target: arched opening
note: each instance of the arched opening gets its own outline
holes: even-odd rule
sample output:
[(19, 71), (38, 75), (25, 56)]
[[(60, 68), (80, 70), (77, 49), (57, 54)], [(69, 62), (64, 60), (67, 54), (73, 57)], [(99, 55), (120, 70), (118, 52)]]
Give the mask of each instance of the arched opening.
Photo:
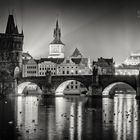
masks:
[(16, 67), (14, 71), (14, 78), (18, 78), (20, 73), (19, 67)]
[(119, 93), (123, 94), (121, 93), (136, 93), (135, 89), (130, 85), (126, 83), (122, 82), (115, 82), (117, 83), (113, 83), (108, 86), (103, 90), (102, 95), (105, 96), (110, 96), (113, 97), (116, 93), (120, 94)]
[(20, 83), (22, 84), (18, 85), (18, 94), (22, 95), (23, 94), (33, 94), (31, 95), (36, 94), (41, 94), (42, 92), (40, 88), (37, 84), (30, 82), (23, 82), (25, 83)]
[[(55, 91), (55, 95), (57, 96), (68, 95), (75, 95), (86, 94), (88, 90), (82, 83), (76, 80), (69, 80), (65, 81), (59, 85)], [(78, 90), (80, 92), (78, 93), (72, 93), (70, 92), (74, 92), (74, 90)], [(66, 94), (66, 90), (67, 88), (67, 92)]]

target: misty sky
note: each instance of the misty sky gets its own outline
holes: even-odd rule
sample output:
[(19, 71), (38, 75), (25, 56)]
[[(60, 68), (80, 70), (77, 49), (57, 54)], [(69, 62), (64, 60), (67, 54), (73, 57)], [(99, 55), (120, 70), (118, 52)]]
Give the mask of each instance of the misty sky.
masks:
[(130, 52), (140, 50), (140, 3), (134, 1), (130, 2), (127, 0), (98, 0), (96, 1), (92, 0), (92, 2), (88, 0), (83, 1), (77, 0), (19, 0), (5, 0), (0, 2), (0, 32), (4, 32), (9, 12), (7, 11), (12, 11), (13, 8), (16, 22), (18, 25), (20, 31), (23, 27), (24, 33), (24, 51), (29, 51), (33, 57), (47, 57), (49, 49), (49, 44), (53, 39), (53, 30), (55, 26), (56, 19), (58, 18), (60, 27), (62, 32), (62, 40), (65, 45), (65, 51), (67, 56), (71, 55), (75, 48), (78, 48), (85, 57), (89, 57), (96, 60), (99, 57), (114, 57), (116, 63), (123, 62), (130, 53)]

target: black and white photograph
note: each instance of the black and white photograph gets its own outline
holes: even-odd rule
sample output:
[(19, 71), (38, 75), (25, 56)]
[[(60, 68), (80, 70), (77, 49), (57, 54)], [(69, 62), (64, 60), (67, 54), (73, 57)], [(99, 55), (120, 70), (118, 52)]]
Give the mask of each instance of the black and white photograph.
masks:
[(140, 1), (134, 0), (42, 0), (0, 0), (0, 140), (140, 140)]

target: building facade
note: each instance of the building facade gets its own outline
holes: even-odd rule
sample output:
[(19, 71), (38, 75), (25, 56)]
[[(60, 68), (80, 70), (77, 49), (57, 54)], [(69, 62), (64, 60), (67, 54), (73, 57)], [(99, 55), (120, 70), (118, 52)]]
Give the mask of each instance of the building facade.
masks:
[(57, 75), (91, 75), (92, 73), (92, 71), (89, 62), (90, 64), (90, 59), (86, 58), (85, 59), (77, 48), (76, 48), (73, 53), (70, 57), (65, 58), (63, 62), (59, 64), (57, 64)]
[(46, 71), (50, 71), (51, 73), (51, 75), (56, 75), (56, 63), (49, 61), (51, 60), (45, 59), (40, 59), (38, 63), (38, 76), (45, 76), (46, 75)]
[(124, 61), (125, 62), (115, 68), (115, 74), (118, 75), (138, 75), (139, 74), (140, 66), (140, 52), (138, 51), (136, 52), (131, 53), (129, 57), (126, 57), (128, 58)]
[(125, 65), (134, 65), (135, 66), (140, 64), (140, 52), (134, 52), (130, 54), (130, 55), (124, 62)]
[(28, 60), (23, 60), (22, 74), (22, 77), (37, 77), (38, 75), (38, 65), (36, 61), (32, 58)]

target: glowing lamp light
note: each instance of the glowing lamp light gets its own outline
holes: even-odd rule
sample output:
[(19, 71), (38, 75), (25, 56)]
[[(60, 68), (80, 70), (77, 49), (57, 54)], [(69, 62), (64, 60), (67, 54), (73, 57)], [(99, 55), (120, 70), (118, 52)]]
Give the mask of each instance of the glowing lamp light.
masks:
[(74, 70), (71, 70), (71, 74), (74, 74)]
[(78, 73), (81, 73), (83, 71), (79, 70)]

